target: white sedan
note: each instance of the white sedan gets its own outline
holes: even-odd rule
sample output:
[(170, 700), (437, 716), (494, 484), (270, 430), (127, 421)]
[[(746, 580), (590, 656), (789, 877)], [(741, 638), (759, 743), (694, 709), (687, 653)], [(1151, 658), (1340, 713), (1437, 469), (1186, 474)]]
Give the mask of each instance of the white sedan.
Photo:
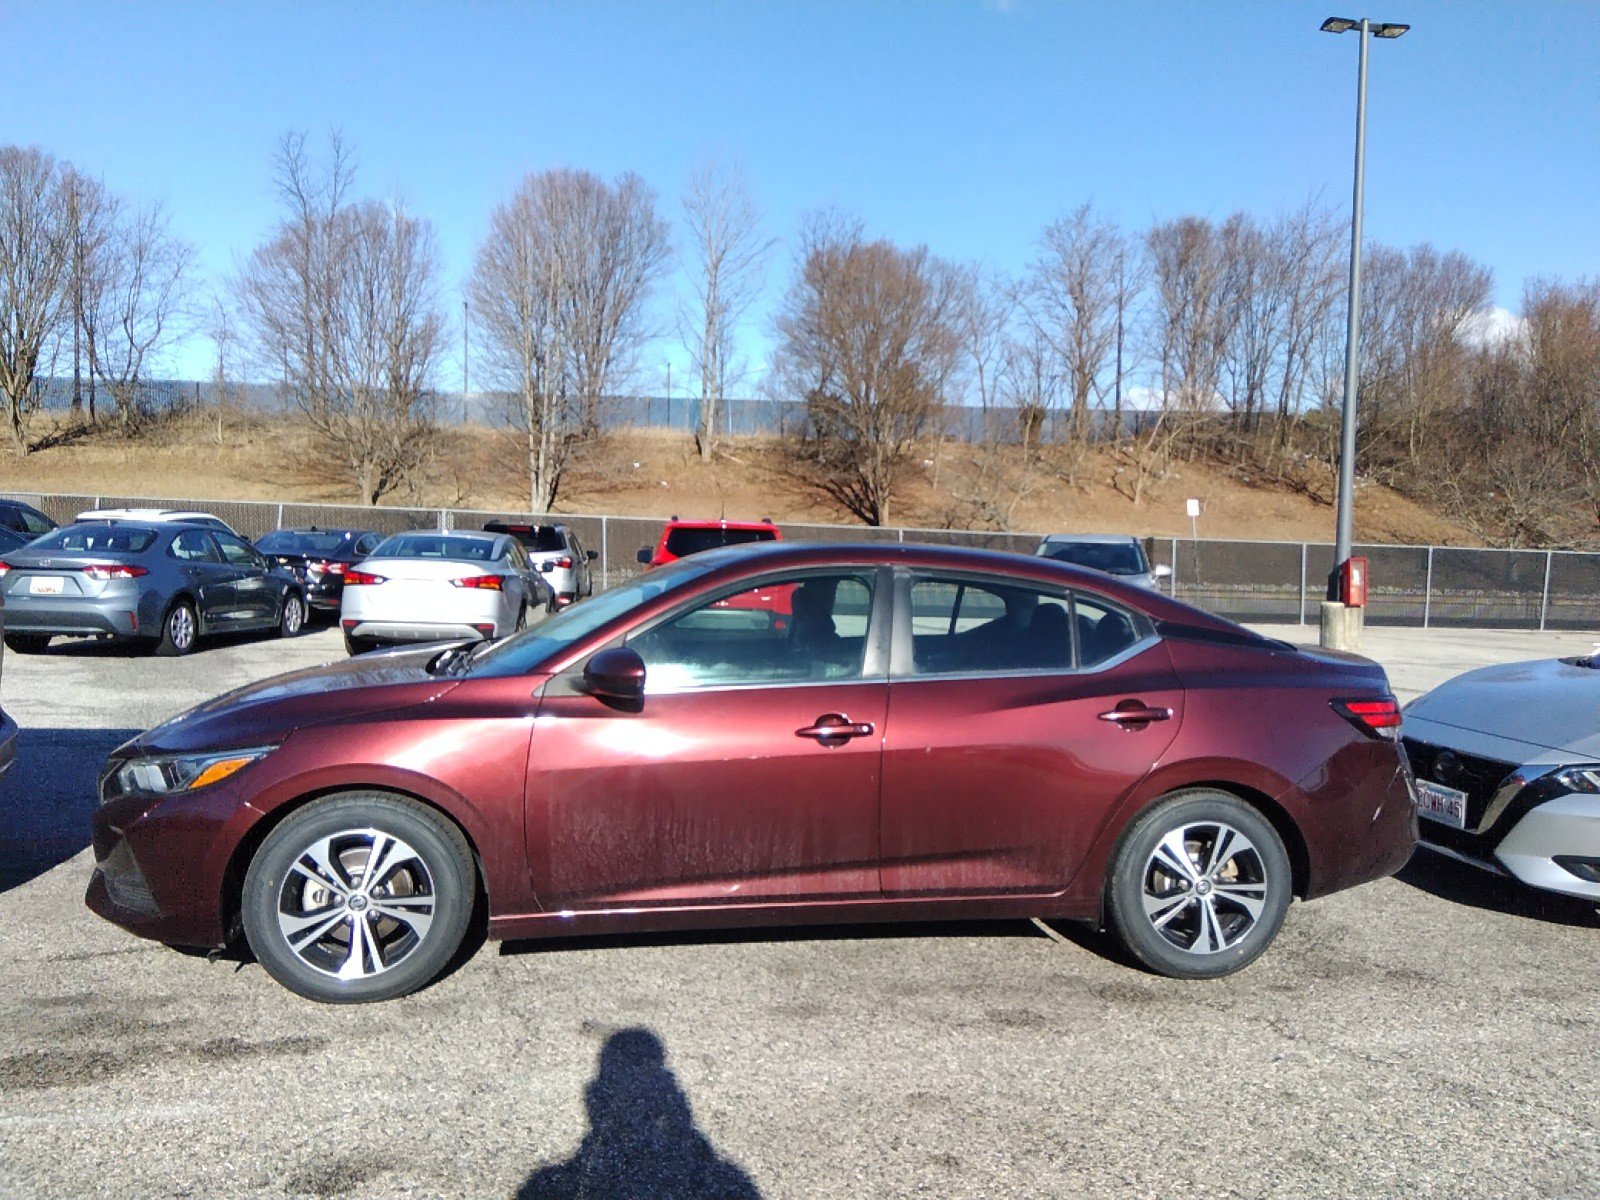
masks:
[(347, 649), (352, 655), (383, 644), (498, 638), (544, 618), (549, 608), (550, 592), (515, 537), (494, 533), (413, 531), (392, 536), (381, 542), (364, 561), (345, 572), (340, 618)]

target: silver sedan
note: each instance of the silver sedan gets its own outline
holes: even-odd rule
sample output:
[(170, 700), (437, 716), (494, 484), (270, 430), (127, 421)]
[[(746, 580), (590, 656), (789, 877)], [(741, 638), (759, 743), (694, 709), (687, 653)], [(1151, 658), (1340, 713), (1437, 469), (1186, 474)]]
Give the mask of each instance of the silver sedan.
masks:
[(1423, 847), (1550, 892), (1600, 899), (1600, 657), (1576, 657), (1491, 666), (1457, 676), (1407, 706), (1403, 722), (1404, 744), (1417, 781)]
[(491, 533), (415, 531), (392, 536), (381, 542), (366, 559), (345, 572), (340, 617), (347, 649), (352, 655), (383, 644), (498, 638), (544, 618), (549, 608), (550, 592), (515, 537)]

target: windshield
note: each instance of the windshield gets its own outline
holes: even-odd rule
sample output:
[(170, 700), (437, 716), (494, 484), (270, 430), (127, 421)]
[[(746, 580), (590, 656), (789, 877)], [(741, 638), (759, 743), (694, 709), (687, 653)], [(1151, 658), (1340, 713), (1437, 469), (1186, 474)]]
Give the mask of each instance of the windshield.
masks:
[(674, 563), (573, 605), (529, 629), (488, 646), (473, 659), (469, 673), (474, 676), (504, 676), (526, 674), (606, 625), (647, 601), (666, 592), (687, 586), (720, 564)]
[(340, 551), (349, 539), (348, 534), (326, 531), (312, 532), (290, 531), (274, 531), (257, 540), (256, 545), (262, 553), (288, 555), (330, 554)]
[(1148, 574), (1149, 568), (1142, 547), (1134, 543), (1050, 542), (1045, 545), (1043, 553), (1053, 559), (1115, 575), (1133, 575)]
[(80, 553), (140, 553), (148, 549), (156, 537), (155, 531), (116, 523), (98, 522), (76, 524), (59, 529), (36, 540), (27, 547), (30, 551)]
[(669, 553), (680, 558), (714, 548), (776, 540), (776, 531), (771, 529), (709, 528), (680, 527), (669, 531), (666, 542), (666, 548)]
[(485, 562), (492, 561), (496, 538), (471, 538), (430, 533), (409, 533), (390, 537), (381, 542), (372, 553), (373, 558), (434, 559), (440, 560)]

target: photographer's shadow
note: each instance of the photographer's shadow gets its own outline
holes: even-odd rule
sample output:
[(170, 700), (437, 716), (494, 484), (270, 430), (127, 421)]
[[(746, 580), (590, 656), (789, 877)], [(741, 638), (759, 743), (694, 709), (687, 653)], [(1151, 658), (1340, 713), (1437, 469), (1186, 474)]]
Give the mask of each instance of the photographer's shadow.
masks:
[(569, 1160), (533, 1171), (518, 1192), (518, 1200), (621, 1200), (638, 1197), (666, 1200), (759, 1200), (760, 1192), (740, 1167), (720, 1157), (696, 1126), (689, 1102), (665, 1061), (665, 1050), (658, 1036), (645, 1028), (631, 1028), (612, 1034), (600, 1050), (596, 1074), (584, 1093), (590, 1127), (576, 1153)]

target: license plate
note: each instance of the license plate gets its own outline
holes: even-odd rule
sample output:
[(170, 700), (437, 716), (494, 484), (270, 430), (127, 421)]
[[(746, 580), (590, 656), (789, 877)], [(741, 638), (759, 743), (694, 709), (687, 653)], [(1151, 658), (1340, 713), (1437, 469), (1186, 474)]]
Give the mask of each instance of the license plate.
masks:
[(45, 577), (35, 576), (30, 581), (30, 593), (38, 595), (58, 595), (64, 592), (64, 580), (59, 577)]
[(1419, 815), (1458, 829), (1465, 829), (1467, 794), (1426, 780), (1418, 780), (1417, 785), (1418, 809)]

